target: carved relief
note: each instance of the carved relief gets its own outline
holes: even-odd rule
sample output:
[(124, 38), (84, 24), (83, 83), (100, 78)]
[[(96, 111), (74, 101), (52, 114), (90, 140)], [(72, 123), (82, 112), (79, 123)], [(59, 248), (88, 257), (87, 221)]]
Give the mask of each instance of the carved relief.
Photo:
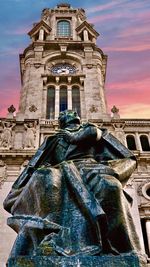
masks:
[(25, 130), (26, 128), (25, 139), (24, 144), (24, 148), (35, 148), (35, 144), (36, 132), (36, 128), (37, 122), (30, 122), (26, 124), (24, 124)]
[(37, 108), (35, 105), (31, 105), (29, 108), (29, 111), (32, 112), (36, 112)]
[(147, 172), (147, 163), (144, 161), (140, 161), (138, 165), (138, 171), (139, 173), (143, 173)]
[(125, 123), (113, 123), (112, 125), (115, 131), (112, 133), (118, 140), (119, 138), (119, 141), (125, 145), (126, 144), (125, 139), (125, 132), (124, 131)]
[(76, 15), (78, 15), (78, 19), (82, 21), (81, 22), (85, 20), (86, 20), (85, 11), (85, 10), (81, 8), (78, 10), (78, 14)]
[(0, 190), (2, 186), (2, 185), (6, 180), (7, 176), (6, 169), (6, 163), (5, 165), (4, 161), (0, 160)]
[(47, 21), (48, 21), (50, 14), (50, 12), (48, 8), (44, 8), (46, 9), (43, 9), (41, 16), (41, 19)]
[(13, 141), (12, 143), (13, 137), (12, 139), (13, 135), (13, 129), (16, 124), (14, 123), (7, 122), (5, 121), (1, 121), (2, 126), (3, 128), (0, 138), (0, 147), (8, 149), (11, 149), (13, 146)]
[(148, 180), (140, 184), (140, 186), (138, 188), (137, 192), (139, 196), (142, 196), (147, 199), (150, 200), (150, 180)]
[(86, 65), (88, 69), (92, 69), (93, 67), (93, 65), (92, 64), (88, 64)]
[(95, 114), (98, 110), (98, 108), (94, 105), (92, 105), (89, 110), (92, 114), (93, 113), (95, 112)]
[(120, 119), (119, 110), (115, 105), (114, 105), (112, 109), (111, 108), (112, 115), (113, 113), (112, 118), (115, 119)]
[(134, 180), (134, 177), (130, 177), (129, 180), (128, 179), (126, 186), (125, 184), (125, 189), (129, 189), (130, 187), (130, 189), (134, 187), (134, 182), (133, 184)]
[(38, 69), (41, 65), (41, 63), (34, 63), (35, 68)]
[(16, 109), (12, 104), (8, 109), (9, 114), (10, 113), (14, 113), (16, 110)]
[(23, 149), (23, 132), (21, 131), (17, 131), (15, 132), (14, 141), (14, 149)]

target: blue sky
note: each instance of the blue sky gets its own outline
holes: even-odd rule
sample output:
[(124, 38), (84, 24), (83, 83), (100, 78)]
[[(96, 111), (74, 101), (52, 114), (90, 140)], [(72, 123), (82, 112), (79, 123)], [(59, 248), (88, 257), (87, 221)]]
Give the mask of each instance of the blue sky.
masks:
[[(120, 110), (121, 117), (139, 117), (150, 118), (150, 25), (150, 0), (112, 0), (86, 1), (82, 2), (77, 0), (68, 2), (74, 7), (81, 7), (85, 9), (87, 16), (89, 22), (94, 24), (96, 29), (100, 34), (98, 41), (98, 45), (108, 56), (108, 61), (106, 83), (107, 100), (109, 109), (115, 104)], [(17, 108), (19, 99), (20, 83), (19, 56), (30, 42), (27, 32), (32, 28), (33, 23), (40, 20), (41, 12), (43, 8), (52, 8), (61, 2), (46, 0), (0, 0), (0, 30), (1, 34), (0, 47), (0, 116), (5, 116), (7, 112), (7, 108), (12, 104)]]

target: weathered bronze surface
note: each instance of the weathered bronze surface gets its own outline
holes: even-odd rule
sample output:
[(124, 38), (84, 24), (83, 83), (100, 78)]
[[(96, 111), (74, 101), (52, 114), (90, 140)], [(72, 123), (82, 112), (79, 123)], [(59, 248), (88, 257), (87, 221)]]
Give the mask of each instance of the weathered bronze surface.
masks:
[(121, 267), (138, 267), (142, 265), (142, 266), (146, 267), (146, 265), (138, 258), (136, 254), (132, 253), (125, 253), (118, 256), (113, 256), (107, 255), (99, 257), (100, 256), (73, 256), (75, 257), (53, 256), (22, 256), (18, 257), (9, 259), (8, 263), (8, 267)]
[(101, 129), (92, 123), (81, 124), (80, 119), (76, 113), (72, 111), (67, 111), (60, 114), (59, 121), (60, 127), (60, 131), (54, 135), (47, 138), (31, 160), (26, 168), (16, 181), (13, 186), (11, 191), (4, 202), (5, 209), (13, 215), (8, 220), (8, 225), (14, 229), (18, 234), (17, 238), (11, 252), (10, 258), (29, 255), (36, 256), (102, 256), (107, 254), (114, 255), (125, 253), (140, 252), (140, 247), (138, 239), (136, 234), (129, 207), (132, 201), (131, 197), (123, 190), (123, 187), (136, 167), (136, 160), (133, 154), (105, 129)]

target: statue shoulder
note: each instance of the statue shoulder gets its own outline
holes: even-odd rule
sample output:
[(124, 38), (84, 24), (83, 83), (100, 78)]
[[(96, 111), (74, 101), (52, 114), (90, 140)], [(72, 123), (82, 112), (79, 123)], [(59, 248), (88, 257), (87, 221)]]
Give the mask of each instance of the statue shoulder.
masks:
[(86, 122), (88, 123), (83, 123), (82, 126), (84, 128), (91, 127), (95, 127), (101, 130), (103, 135), (108, 134), (108, 132), (107, 128), (102, 128), (95, 124), (90, 122)]
[(82, 126), (81, 124), (82, 128), (92, 127), (96, 127), (97, 128), (99, 127), (95, 124), (90, 122), (85, 122), (87, 123), (83, 123)]
[(57, 135), (55, 134), (48, 136), (45, 137), (43, 142), (40, 146), (38, 150), (45, 150), (45, 148), (46, 148), (52, 144), (52, 143), (56, 141), (57, 137)]

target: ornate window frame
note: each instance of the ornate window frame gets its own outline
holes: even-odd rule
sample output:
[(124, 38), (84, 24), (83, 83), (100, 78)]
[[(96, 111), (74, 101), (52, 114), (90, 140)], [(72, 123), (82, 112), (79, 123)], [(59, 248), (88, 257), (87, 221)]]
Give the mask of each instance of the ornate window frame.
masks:
[(72, 36), (72, 32), (71, 21), (68, 19), (62, 18), (58, 20), (57, 21), (57, 30), (56, 34), (57, 38), (70, 38)]

